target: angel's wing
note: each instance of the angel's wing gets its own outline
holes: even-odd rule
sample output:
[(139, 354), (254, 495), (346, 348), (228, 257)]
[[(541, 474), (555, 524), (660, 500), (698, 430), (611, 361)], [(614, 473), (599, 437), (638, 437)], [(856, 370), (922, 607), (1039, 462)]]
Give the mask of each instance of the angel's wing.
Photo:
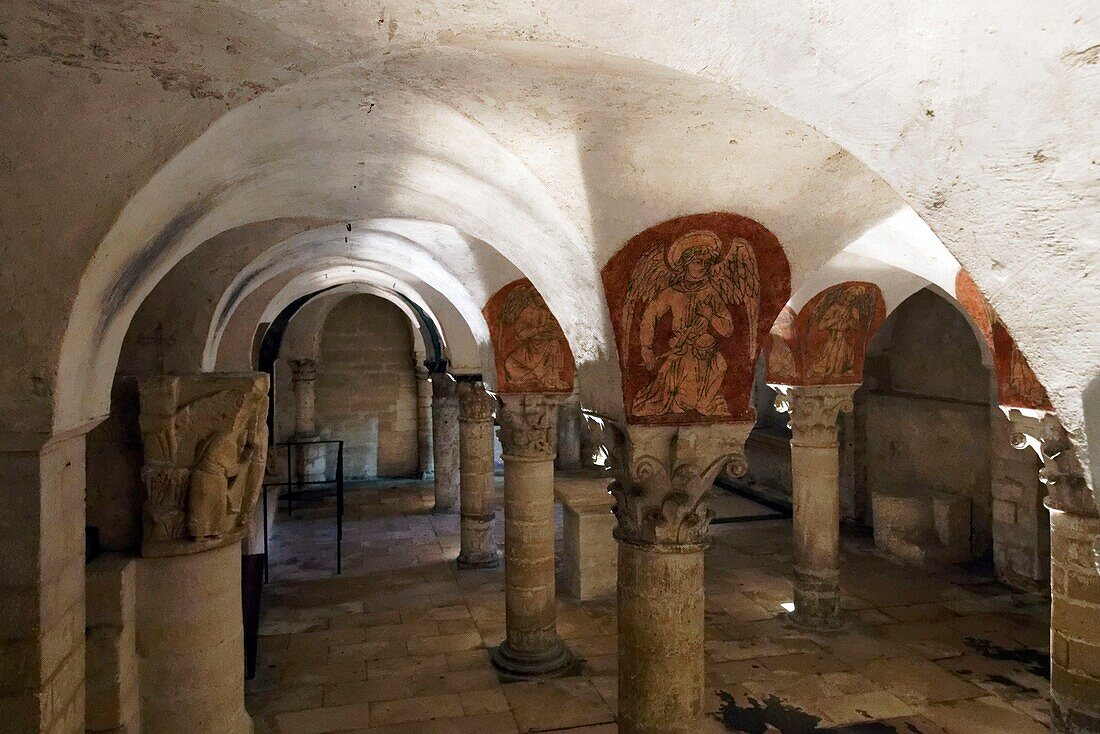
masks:
[(672, 274), (665, 260), (665, 243), (660, 242), (651, 246), (636, 263), (632, 271), (625, 294), (626, 304), (623, 312), (624, 344), (624, 364), (629, 364), (630, 356), (629, 352), (632, 335), (632, 327), (637, 303), (647, 304), (652, 300), (664, 289), (670, 286)]
[(754, 359), (757, 352), (758, 325), (761, 293), (761, 286), (755, 253), (750, 243), (741, 237), (730, 242), (730, 249), (725, 259), (718, 266), (719, 271), (715, 280), (724, 301), (728, 304), (736, 304), (742, 307), (746, 315), (749, 343), (749, 353)]
[(501, 309), (500, 314), (501, 322), (507, 324), (515, 323), (523, 309), (539, 297), (533, 285), (522, 284), (514, 288), (509, 292)]

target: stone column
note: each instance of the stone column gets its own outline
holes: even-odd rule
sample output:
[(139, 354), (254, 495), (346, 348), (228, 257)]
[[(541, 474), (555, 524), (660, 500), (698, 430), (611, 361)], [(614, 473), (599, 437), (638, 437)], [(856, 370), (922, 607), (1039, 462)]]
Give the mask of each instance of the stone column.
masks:
[(838, 414), (853, 410), (853, 394), (858, 385), (794, 386), (777, 385), (776, 407), (781, 412), (790, 412), (794, 559), (794, 609), (789, 616), (797, 625), (817, 629), (837, 629), (840, 625), (840, 600), (839, 579), (840, 553), (839, 536), (840, 522)]
[(432, 408), (433, 390), (428, 369), (422, 365), (418, 365), (416, 369), (417, 377), (417, 430), (418, 452), (418, 467), (420, 478), (424, 478), (433, 472), (434, 468), (433, 446), (433, 417)]
[(1015, 430), (1011, 439), (1014, 448), (1035, 450), (1043, 464), (1040, 475), (1048, 493), (1045, 503), (1050, 513), (1051, 545), (1051, 711), (1052, 731), (1064, 734), (1100, 733), (1100, 576), (1097, 551), (1100, 523), (1092, 496), (1068, 436), (1055, 415), (1051, 412), (1004, 408)]
[(578, 395), (575, 393), (562, 401), (558, 409), (557, 432), (557, 452), (555, 460), (556, 468), (566, 470), (579, 468), (581, 464), (581, 424), (584, 419)]
[[(292, 388), (295, 398), (295, 429), (291, 440), (311, 441), (319, 439), (316, 422), (316, 399), (315, 395), (316, 361), (311, 359), (290, 360), (292, 372)], [(324, 444), (307, 444), (296, 448), (295, 471), (299, 481), (323, 481), (326, 475), (326, 452)]]
[(494, 665), (509, 676), (522, 679), (551, 677), (568, 671), (574, 659), (556, 632), (555, 556), (554, 551), (554, 464), (559, 396), (539, 394), (511, 394), (502, 396), (499, 417), (504, 466), (506, 639), (490, 653)]
[(460, 490), (460, 448), (459, 403), (454, 378), (444, 370), (431, 372), (432, 396), (432, 442), (434, 470), (435, 512), (450, 512), (458, 506)]
[(460, 551), (457, 561), (459, 569), (497, 567), (501, 561), (493, 537), (495, 513), (492, 503), (494, 477), (493, 458), (493, 412), (495, 400), (480, 381), (463, 380), (457, 387), (460, 412), (459, 422), (460, 444)]
[(738, 477), (747, 470), (742, 449), (753, 423), (735, 423), (706, 426), (630, 426), (611, 454), (615, 478), (610, 488), (615, 498), (616, 538), (619, 543), (618, 600), (618, 725), (620, 734), (685, 734), (698, 731), (704, 696), (704, 607), (703, 560), (709, 520), (714, 514), (706, 507), (704, 494), (724, 467)]
[(267, 375), (254, 373), (146, 377), (140, 382), (141, 428), (144, 456), (142, 478), (147, 492), (143, 509), (144, 534), (138, 572), (137, 626), (143, 730), (147, 734), (191, 734), (202, 731), (251, 734), (252, 723), (244, 707), (244, 675), (240, 545), (253, 516), (263, 480), (267, 445)]

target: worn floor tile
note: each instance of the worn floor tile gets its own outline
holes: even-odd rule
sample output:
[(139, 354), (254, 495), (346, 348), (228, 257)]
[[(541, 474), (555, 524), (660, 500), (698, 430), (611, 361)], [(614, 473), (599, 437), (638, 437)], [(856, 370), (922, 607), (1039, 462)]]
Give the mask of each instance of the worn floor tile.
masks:
[[(501, 684), (487, 652), (504, 637), (503, 568), (458, 572), (453, 563), (459, 544), (458, 514), (433, 514), (431, 482), (377, 481), (348, 491), (344, 575), (334, 576), (331, 508), (301, 508), (292, 520), (280, 515), (272, 541), (272, 582), (265, 587), (257, 677), (247, 683), (247, 701), (259, 734), (510, 734), (522, 731), (567, 731), (571, 734), (612, 734), (617, 700), (616, 601), (612, 598), (580, 603), (558, 596), (558, 632), (583, 663), (579, 676), (543, 682)], [(698, 725), (704, 734), (742, 730), (728, 723), (737, 720), (783, 732), (874, 723), (884, 730), (941, 734), (1044, 731), (1049, 724), (1046, 663), (1049, 605), (1033, 596), (1012, 593), (992, 579), (954, 568), (938, 573), (896, 566), (876, 554), (869, 538), (844, 536), (842, 584), (846, 626), (841, 632), (820, 634), (791, 626), (781, 606), (792, 598), (791, 528), (789, 519), (713, 525), (706, 566), (706, 719)], [(503, 543), (503, 522), (496, 523), (496, 540)]]

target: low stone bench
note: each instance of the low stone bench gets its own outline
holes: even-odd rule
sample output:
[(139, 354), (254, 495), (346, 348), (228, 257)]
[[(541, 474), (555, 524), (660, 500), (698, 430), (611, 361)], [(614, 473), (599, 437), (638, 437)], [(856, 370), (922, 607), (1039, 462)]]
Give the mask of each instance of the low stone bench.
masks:
[(880, 491), (873, 494), (872, 504), (875, 544), (878, 549), (903, 562), (923, 566), (939, 566), (966, 561), (970, 558), (970, 500), (967, 496), (938, 492), (901, 491), (889, 492)]
[(563, 504), (563, 567), (564, 585), (569, 594), (580, 601), (613, 594), (616, 590), (618, 547), (612, 533), (616, 522), (611, 510), (613, 499), (607, 491), (611, 478), (605, 475), (559, 473), (555, 478), (555, 497)]

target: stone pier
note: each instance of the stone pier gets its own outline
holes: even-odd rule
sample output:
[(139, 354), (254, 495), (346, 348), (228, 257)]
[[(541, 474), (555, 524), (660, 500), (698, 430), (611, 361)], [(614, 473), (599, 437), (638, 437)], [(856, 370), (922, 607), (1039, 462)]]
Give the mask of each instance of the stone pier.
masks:
[(480, 381), (462, 380), (458, 385), (460, 449), (460, 551), (457, 561), (459, 568), (486, 568), (499, 566), (500, 558), (493, 536), (495, 513), (492, 503), (494, 475), (493, 458), (493, 415), (495, 400)]
[(555, 459), (556, 469), (569, 470), (580, 468), (582, 462), (581, 449), (581, 431), (584, 418), (578, 395), (575, 393), (566, 397), (561, 403), (558, 409), (557, 444), (557, 453)]
[(685, 734), (698, 731), (703, 708), (704, 682), (704, 614), (703, 559), (711, 513), (702, 497), (723, 467), (738, 477), (746, 472), (742, 446), (752, 428), (751, 422), (707, 426), (629, 427), (622, 447), (613, 453), (615, 512), (618, 523), (614, 534), (620, 545), (618, 580), (618, 725), (620, 734)]
[[(290, 361), (292, 372), (292, 388), (295, 398), (295, 429), (290, 440), (303, 441), (316, 441), (320, 438), (316, 422), (316, 361), (312, 359), (299, 359)], [(300, 481), (323, 481), (326, 476), (326, 454), (325, 445), (317, 443), (293, 447), (295, 452), (294, 463), (296, 478)]]
[(573, 657), (557, 634), (556, 623), (555, 566), (553, 509), (554, 503), (554, 464), (559, 396), (539, 394), (509, 394), (501, 397), (500, 432), (504, 463), (506, 640), (490, 654), (494, 665), (510, 677), (531, 679), (549, 677), (566, 672), (573, 664)]
[(141, 474), (146, 488), (142, 553), (137, 572), (137, 644), (141, 684), (142, 731), (148, 734), (188, 734), (217, 731), (227, 734), (250, 734), (253, 725), (244, 707), (244, 668), (241, 605), (241, 541), (247, 534), (263, 482), (267, 445), (267, 376), (259, 373), (153, 376), (140, 381), (141, 426), (144, 460)]
[(423, 364), (418, 364), (416, 368), (417, 402), (417, 427), (418, 471), (421, 479), (429, 475), (434, 471), (433, 436), (433, 425), (434, 419), (432, 407), (433, 397), (433, 389), (429, 371)]
[(839, 531), (840, 527), (839, 445), (837, 427), (838, 414), (852, 411), (855, 385), (789, 386), (777, 385), (776, 409), (790, 414), (794, 559), (794, 609), (789, 616), (797, 625), (817, 629), (835, 629), (841, 626), (839, 577), (840, 559)]
[(434, 474), (435, 512), (447, 512), (454, 510), (459, 505), (460, 483), (460, 448), (459, 403), (454, 378), (444, 370), (431, 370), (432, 399), (431, 407), (432, 419), (432, 443)]

